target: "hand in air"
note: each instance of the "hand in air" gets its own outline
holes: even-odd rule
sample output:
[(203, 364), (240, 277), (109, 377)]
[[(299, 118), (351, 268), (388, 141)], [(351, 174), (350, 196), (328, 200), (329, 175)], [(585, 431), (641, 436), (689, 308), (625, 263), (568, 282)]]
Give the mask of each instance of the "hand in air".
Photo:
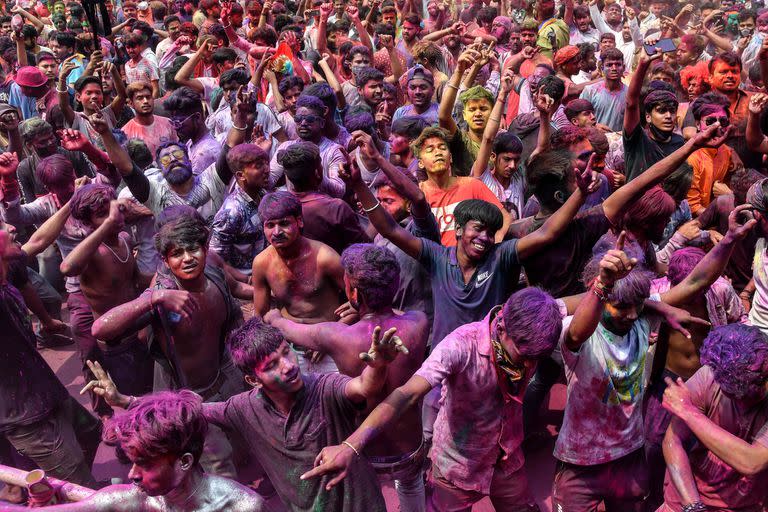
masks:
[(626, 232), (622, 231), (619, 235), (615, 244), (614, 248), (606, 252), (599, 264), (599, 278), (601, 283), (607, 286), (613, 286), (615, 282), (621, 279), (631, 272), (631, 271), (637, 263), (637, 259), (628, 257), (624, 251), (624, 247), (626, 238)]
[(383, 333), (381, 327), (377, 325), (372, 334), (372, 340), (370, 350), (359, 354), (360, 359), (373, 368), (377, 368), (382, 367), (393, 361), (399, 352), (407, 355), (409, 352), (399, 337), (395, 335), (398, 329), (392, 328)]

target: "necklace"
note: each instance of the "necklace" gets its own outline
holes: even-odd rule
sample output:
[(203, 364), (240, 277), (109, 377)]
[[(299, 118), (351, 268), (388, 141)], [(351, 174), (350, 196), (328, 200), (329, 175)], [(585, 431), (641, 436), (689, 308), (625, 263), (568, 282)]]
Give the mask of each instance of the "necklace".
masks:
[(128, 260), (130, 256), (130, 251), (124, 238), (119, 239), (122, 241), (126, 248), (126, 254), (127, 252), (125, 259), (121, 259), (113, 249), (103, 242), (100, 244), (109, 250), (113, 255), (120, 263), (125, 264)]
[[(194, 490), (190, 493), (188, 497), (178, 505), (179, 510), (184, 510), (184, 507), (191, 498), (194, 497), (204, 482), (204, 478), (201, 478), (200, 481)], [(163, 496), (163, 510), (171, 510), (168, 503)], [(177, 509), (175, 505), (172, 505), (173, 509)]]

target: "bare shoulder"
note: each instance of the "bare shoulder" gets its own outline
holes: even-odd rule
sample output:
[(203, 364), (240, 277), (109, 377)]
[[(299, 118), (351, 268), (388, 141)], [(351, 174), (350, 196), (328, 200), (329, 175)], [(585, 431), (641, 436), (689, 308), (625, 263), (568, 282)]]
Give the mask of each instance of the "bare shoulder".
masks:
[(251, 489), (236, 482), (230, 479), (211, 475), (207, 475), (211, 488), (215, 489), (218, 496), (226, 498), (226, 510), (236, 512), (265, 512), (268, 510), (264, 499)]

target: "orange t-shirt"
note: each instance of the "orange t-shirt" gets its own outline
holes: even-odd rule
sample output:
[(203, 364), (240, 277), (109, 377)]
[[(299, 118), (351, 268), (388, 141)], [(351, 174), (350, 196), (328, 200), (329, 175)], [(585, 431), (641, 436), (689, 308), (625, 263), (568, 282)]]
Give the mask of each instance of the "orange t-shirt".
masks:
[(469, 199), (480, 199), (495, 205), (504, 212), (502, 205), (496, 196), (481, 180), (471, 177), (456, 177), (453, 187), (446, 189), (440, 189), (429, 181), (421, 182), (420, 187), (424, 193), (438, 224), (441, 235), (441, 244), (448, 247), (457, 245), (455, 233), (454, 209), (459, 202)]
[(687, 199), (691, 210), (694, 215), (708, 206), (713, 198), (713, 186), (715, 181), (723, 182), (734, 169), (738, 158), (730, 147), (724, 144), (717, 148), (702, 148), (694, 152), (688, 157), (687, 162), (693, 169), (693, 180), (687, 195)]

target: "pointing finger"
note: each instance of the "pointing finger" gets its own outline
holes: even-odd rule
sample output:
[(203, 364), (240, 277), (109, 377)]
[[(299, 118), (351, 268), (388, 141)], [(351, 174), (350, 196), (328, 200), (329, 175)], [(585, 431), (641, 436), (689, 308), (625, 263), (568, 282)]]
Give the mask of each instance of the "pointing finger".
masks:
[(622, 230), (617, 239), (615, 247), (618, 251), (619, 250), (623, 251), (625, 243), (626, 237), (626, 231)]

